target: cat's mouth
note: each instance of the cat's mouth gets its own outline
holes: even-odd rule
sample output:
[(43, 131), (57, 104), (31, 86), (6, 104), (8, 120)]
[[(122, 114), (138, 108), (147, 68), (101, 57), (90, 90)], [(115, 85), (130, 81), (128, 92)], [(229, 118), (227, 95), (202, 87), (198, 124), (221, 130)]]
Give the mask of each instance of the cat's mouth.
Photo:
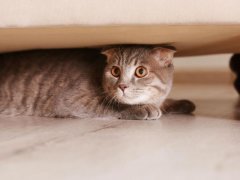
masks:
[(119, 91), (116, 92), (115, 96), (117, 101), (124, 104), (131, 104), (131, 100), (130, 102), (131, 97), (129, 97), (129, 95), (125, 92), (119, 90)]
[(121, 103), (130, 105), (142, 103), (142, 96), (139, 94), (131, 94), (130, 92), (126, 92), (118, 91), (115, 96), (117, 101)]
[(132, 104), (136, 104), (132, 101), (130, 101), (132, 100), (125, 95), (122, 95), (122, 97), (117, 97), (117, 101), (123, 104), (127, 104), (131, 105)]

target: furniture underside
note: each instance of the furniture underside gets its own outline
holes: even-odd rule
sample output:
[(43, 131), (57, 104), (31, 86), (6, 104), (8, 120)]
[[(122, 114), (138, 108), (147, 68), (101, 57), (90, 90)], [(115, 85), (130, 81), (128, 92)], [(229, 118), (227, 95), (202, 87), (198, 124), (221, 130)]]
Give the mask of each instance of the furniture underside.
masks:
[(185, 56), (209, 54), (228, 53), (240, 53), (240, 25), (121, 25), (117, 26), (55, 26), (37, 27), (15, 28), (0, 28), (0, 52), (4, 52), (34, 49), (57, 48), (90, 47), (99, 47), (112, 44), (157, 44), (161, 45), (164, 44), (171, 45), (177, 48), (177, 52), (176, 56)]

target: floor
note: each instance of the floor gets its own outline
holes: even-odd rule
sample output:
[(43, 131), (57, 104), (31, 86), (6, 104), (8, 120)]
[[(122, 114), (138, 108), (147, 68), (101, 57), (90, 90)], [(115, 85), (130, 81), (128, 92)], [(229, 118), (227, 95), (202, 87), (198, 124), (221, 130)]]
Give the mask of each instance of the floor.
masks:
[(230, 84), (182, 84), (175, 84), (171, 97), (180, 98), (188, 98), (194, 101), (197, 105), (197, 109), (194, 115), (174, 115), (166, 116), (159, 120), (153, 121), (131, 121), (112, 119), (113, 120), (93, 119), (89, 120), (85, 119), (54, 119), (30, 117), (12, 118), (0, 116), (0, 180), (16, 180), (20, 178), (26, 180), (41, 180), (45, 179), (70, 180), (90, 180), (95, 179), (114, 180), (118, 179), (125, 180), (131, 179), (144, 180), (162, 179), (179, 180), (198, 180), (202, 179), (207, 180), (229, 180), (240, 179), (240, 109), (236, 108), (238, 96)]

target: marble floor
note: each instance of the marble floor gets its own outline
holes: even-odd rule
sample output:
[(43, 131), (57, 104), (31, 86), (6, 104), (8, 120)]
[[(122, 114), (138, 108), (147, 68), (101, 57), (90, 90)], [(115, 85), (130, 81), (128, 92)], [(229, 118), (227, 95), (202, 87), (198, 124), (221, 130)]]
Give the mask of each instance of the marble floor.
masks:
[(113, 119), (55, 119), (31, 117), (0, 117), (0, 180), (41, 180), (45, 179), (60, 180), (91, 180), (95, 179), (114, 180), (158, 180), (162, 179), (171, 180), (230, 180), (240, 179), (240, 107), (238, 111), (238, 96), (230, 84), (209, 83), (205, 84), (186, 84), (182, 83), (174, 85), (171, 97), (178, 98), (188, 98), (196, 103), (197, 109), (194, 115), (170, 115), (155, 121), (130, 121)]

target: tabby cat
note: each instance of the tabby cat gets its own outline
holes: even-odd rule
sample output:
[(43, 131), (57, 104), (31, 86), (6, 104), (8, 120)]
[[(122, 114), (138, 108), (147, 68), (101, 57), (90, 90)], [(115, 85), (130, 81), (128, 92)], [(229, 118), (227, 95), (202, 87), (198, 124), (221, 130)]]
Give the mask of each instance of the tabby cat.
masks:
[(97, 49), (78, 49), (38, 50), (0, 54), (0, 114), (11, 115), (29, 115), (51, 117), (79, 117), (79, 118), (109, 115), (124, 119), (140, 119), (149, 120), (161, 118), (162, 112), (183, 113), (190, 113), (196, 108), (192, 102), (185, 100), (175, 101), (166, 99), (171, 89), (173, 78), (173, 67), (172, 60), (175, 51), (167, 48), (146, 46), (118, 46), (106, 49), (101, 52)]

